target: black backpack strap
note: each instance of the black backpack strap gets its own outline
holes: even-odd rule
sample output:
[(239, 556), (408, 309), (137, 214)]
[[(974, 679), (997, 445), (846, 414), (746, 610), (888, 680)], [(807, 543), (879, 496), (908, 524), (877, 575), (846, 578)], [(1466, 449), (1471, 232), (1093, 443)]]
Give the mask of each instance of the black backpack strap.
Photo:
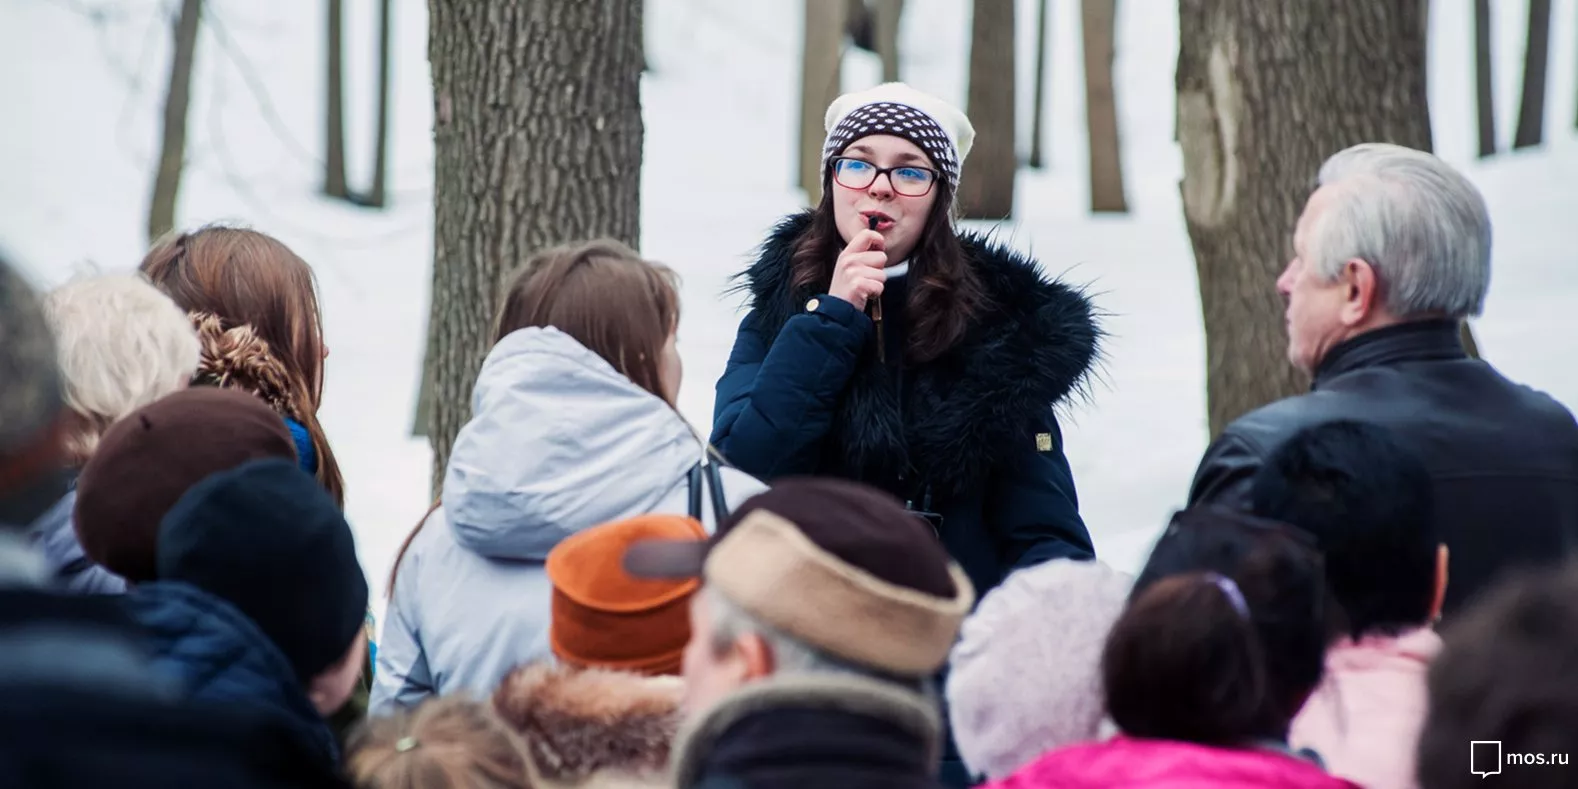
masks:
[(729, 509), (723, 488), (719, 463), (711, 462), (705, 464), (710, 492), (715, 528), (722, 525), (729, 513)]
[(688, 473), (689, 496), (687, 512), (690, 517), (700, 521), (705, 522), (702, 516), (703, 498), (703, 487), (707, 488), (714, 521), (714, 528), (722, 524), (729, 514), (729, 510), (721, 476), (721, 461), (703, 459), (690, 469)]
[(702, 521), (702, 505), (703, 463), (699, 462), (688, 471), (688, 502), (687, 513), (689, 517), (698, 521)]

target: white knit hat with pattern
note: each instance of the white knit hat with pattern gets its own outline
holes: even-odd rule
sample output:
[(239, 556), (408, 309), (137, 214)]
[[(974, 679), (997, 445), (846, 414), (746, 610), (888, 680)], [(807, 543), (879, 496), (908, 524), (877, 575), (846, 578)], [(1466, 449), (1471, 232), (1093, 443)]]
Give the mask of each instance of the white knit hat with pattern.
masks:
[(961, 166), (973, 145), (975, 130), (964, 113), (944, 101), (899, 82), (892, 82), (841, 96), (829, 106), (824, 121), (827, 136), (823, 150), (822, 163), (824, 174), (831, 159), (841, 154), (846, 147), (862, 137), (877, 135), (899, 136), (913, 142), (925, 152), (953, 187), (957, 188)]

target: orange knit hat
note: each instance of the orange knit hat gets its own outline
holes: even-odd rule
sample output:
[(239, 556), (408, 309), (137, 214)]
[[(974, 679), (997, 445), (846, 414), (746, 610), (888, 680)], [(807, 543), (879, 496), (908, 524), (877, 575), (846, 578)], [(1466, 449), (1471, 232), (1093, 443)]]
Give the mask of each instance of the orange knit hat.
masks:
[(621, 562), (629, 545), (648, 539), (704, 539), (708, 536), (700, 522), (684, 516), (649, 514), (593, 527), (563, 540), (547, 557), (546, 570), (553, 585), (550, 643), (559, 660), (578, 667), (624, 670), (652, 676), (680, 674), (684, 649), (690, 637), (689, 600), (700, 584), (699, 579), (649, 580), (629, 576)]

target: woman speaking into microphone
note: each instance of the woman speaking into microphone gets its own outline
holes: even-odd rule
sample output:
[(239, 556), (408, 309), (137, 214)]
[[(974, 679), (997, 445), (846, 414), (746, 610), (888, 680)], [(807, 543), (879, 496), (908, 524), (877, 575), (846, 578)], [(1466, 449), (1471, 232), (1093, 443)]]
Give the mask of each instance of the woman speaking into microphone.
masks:
[(974, 129), (960, 110), (903, 84), (891, 83), (837, 98), (826, 114), (820, 205), (782, 220), (767, 238), (755, 262), (739, 276), (750, 301), (717, 392), (712, 443), (732, 464), (762, 480), (808, 474), (854, 479), (889, 491), (926, 519), (982, 595), (1014, 569), (1059, 557), (1089, 558), (1095, 552), (1082, 518), (1053, 408), (1086, 382), (1100, 336), (1088, 299), (1074, 287), (1042, 278), (1033, 259), (980, 236), (956, 231), (952, 219), (961, 165), (973, 142)]

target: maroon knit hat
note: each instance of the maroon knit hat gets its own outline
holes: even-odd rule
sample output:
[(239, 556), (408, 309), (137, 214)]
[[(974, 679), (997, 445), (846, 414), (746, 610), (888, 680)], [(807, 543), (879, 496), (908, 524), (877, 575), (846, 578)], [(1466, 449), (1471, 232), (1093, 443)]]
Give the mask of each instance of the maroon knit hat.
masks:
[(157, 537), (163, 517), (189, 489), (210, 475), (238, 467), (247, 461), (265, 458), (297, 459), (292, 437), (282, 418), (260, 399), (243, 391), (198, 386), (171, 394), (119, 420), (106, 431), (78, 480), (74, 520), (77, 536), (88, 558), (135, 584), (157, 579)]

